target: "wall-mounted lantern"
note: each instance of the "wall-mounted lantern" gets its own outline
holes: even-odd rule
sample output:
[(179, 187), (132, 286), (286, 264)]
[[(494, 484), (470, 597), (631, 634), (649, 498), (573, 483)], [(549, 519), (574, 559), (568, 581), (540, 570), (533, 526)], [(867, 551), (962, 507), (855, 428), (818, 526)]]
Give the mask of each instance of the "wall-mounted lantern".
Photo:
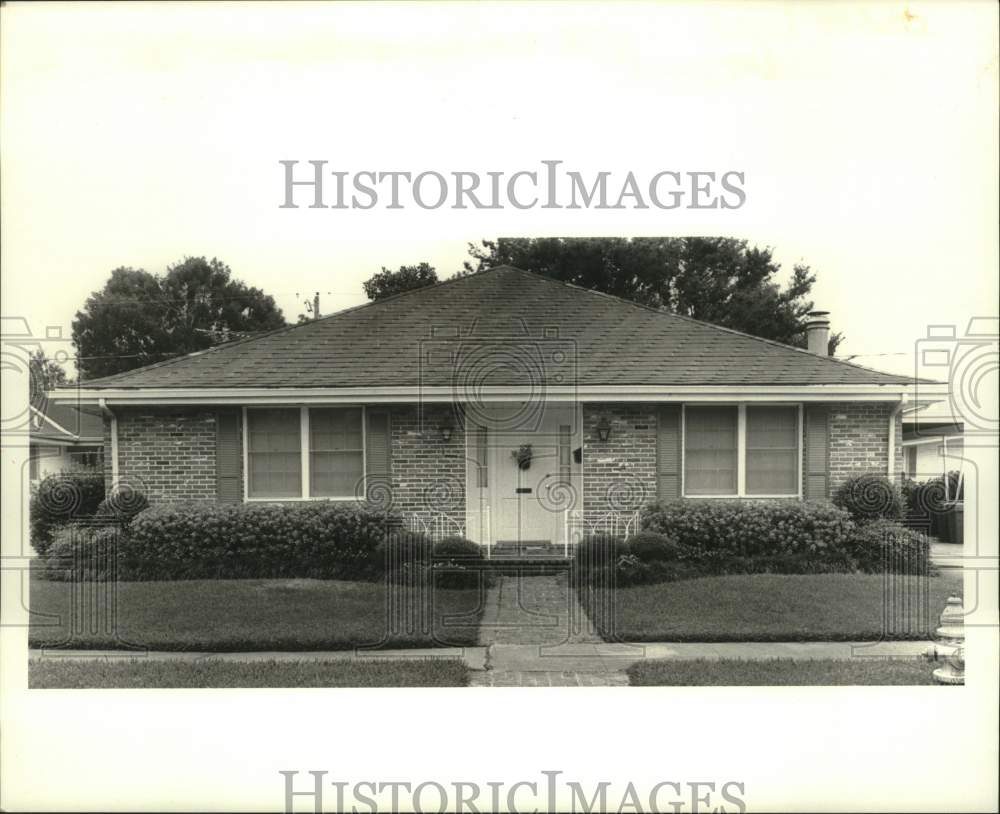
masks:
[(454, 427), (450, 418), (446, 418), (440, 427), (440, 432), (442, 440), (447, 443), (451, 439)]
[(596, 428), (599, 439), (602, 443), (607, 442), (610, 436), (611, 426), (606, 416), (602, 416)]

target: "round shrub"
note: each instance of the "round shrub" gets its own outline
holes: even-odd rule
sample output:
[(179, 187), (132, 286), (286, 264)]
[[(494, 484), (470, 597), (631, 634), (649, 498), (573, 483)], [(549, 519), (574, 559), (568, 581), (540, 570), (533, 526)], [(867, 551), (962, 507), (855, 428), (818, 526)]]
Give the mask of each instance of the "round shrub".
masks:
[(882, 519), (897, 520), (903, 518), (903, 501), (902, 494), (897, 484), (885, 476), (876, 474), (865, 474), (847, 479), (836, 491), (833, 497), (833, 504), (845, 509), (856, 522), (869, 522)]
[(52, 542), (54, 531), (62, 525), (94, 515), (104, 498), (104, 474), (90, 470), (68, 470), (47, 476), (33, 489), (29, 503), (30, 531), (31, 544), (39, 554), (44, 554)]
[(574, 562), (578, 570), (586, 572), (598, 569), (607, 569), (614, 568), (620, 557), (629, 554), (629, 547), (622, 537), (606, 534), (586, 535), (574, 548), (573, 554)]
[(684, 556), (684, 550), (673, 540), (665, 535), (656, 532), (646, 531), (641, 531), (628, 539), (627, 544), (629, 550), (639, 561), (648, 563), (657, 562), (676, 562)]
[(921, 575), (930, 572), (929, 556), (930, 544), (927, 536), (896, 522), (885, 520), (879, 520), (858, 525), (849, 539), (848, 550), (858, 570), (870, 573), (901, 573)]
[(96, 511), (95, 516), (123, 525), (127, 525), (141, 512), (149, 507), (149, 500), (142, 491), (130, 485), (122, 484), (112, 489), (111, 493), (101, 502)]
[(458, 536), (448, 536), (433, 544), (433, 555), (435, 559), (449, 559), (453, 560), (470, 559), (483, 559), (482, 548), (477, 544), (465, 538)]

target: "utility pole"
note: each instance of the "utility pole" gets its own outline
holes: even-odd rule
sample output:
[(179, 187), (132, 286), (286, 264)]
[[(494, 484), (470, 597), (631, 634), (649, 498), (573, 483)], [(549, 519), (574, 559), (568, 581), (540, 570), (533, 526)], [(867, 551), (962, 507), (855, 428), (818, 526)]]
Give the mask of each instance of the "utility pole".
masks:
[[(315, 320), (319, 318), (320, 314), (320, 292), (316, 291), (311, 301), (307, 299), (302, 300), (306, 313), (311, 315), (310, 319)], [(295, 295), (297, 299), (301, 296), (297, 291)], [(304, 315), (299, 314), (300, 319), (305, 319)]]

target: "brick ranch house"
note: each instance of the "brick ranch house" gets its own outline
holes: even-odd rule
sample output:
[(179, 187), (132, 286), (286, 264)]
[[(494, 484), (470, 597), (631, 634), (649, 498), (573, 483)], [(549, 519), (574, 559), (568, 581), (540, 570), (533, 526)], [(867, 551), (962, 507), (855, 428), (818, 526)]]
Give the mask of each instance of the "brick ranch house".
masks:
[(848, 475), (873, 472), (896, 476), (903, 471), (901, 411), (914, 406), (915, 380), (866, 369), (825, 355), (828, 320), (818, 311), (809, 324), (809, 346), (823, 353), (796, 349), (503, 266), (366, 304), (312, 321), (83, 384), (55, 396), (97, 406), (103, 411), (106, 481), (139, 485), (152, 501), (366, 501), (399, 513), (415, 528), (465, 535), (485, 545), (538, 542), (569, 544), (582, 532), (627, 530), (640, 506), (654, 499), (780, 498), (826, 500)]

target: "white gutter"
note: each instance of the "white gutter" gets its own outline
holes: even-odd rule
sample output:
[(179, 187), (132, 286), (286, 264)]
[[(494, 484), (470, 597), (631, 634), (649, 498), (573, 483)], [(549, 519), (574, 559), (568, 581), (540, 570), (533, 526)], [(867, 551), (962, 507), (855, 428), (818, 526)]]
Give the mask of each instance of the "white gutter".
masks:
[[(771, 401), (815, 402), (832, 401), (895, 401), (917, 391), (915, 385), (810, 385), (788, 386), (720, 385), (676, 386), (636, 385), (619, 387), (582, 385), (553, 387), (483, 387), (470, 392), (448, 386), (392, 386), (325, 388), (203, 388), (69, 389), (51, 394), (53, 401), (66, 401), (145, 405), (202, 404), (222, 405), (335, 403), (356, 404), (475, 401), (480, 403), (519, 400), (559, 402), (648, 402), (679, 401), (696, 402)], [(920, 398), (934, 395), (947, 396), (947, 385), (920, 384)]]
[(888, 451), (887, 474), (890, 479), (894, 477), (895, 471), (895, 439), (896, 421), (907, 403), (908, 395), (902, 394), (898, 403), (891, 412), (888, 421)]
[(118, 427), (117, 418), (113, 411), (107, 406), (106, 399), (102, 397), (98, 401), (100, 407), (103, 413), (110, 418), (111, 449), (110, 449), (112, 473), (112, 488), (118, 487), (119, 479), (118, 454)]

